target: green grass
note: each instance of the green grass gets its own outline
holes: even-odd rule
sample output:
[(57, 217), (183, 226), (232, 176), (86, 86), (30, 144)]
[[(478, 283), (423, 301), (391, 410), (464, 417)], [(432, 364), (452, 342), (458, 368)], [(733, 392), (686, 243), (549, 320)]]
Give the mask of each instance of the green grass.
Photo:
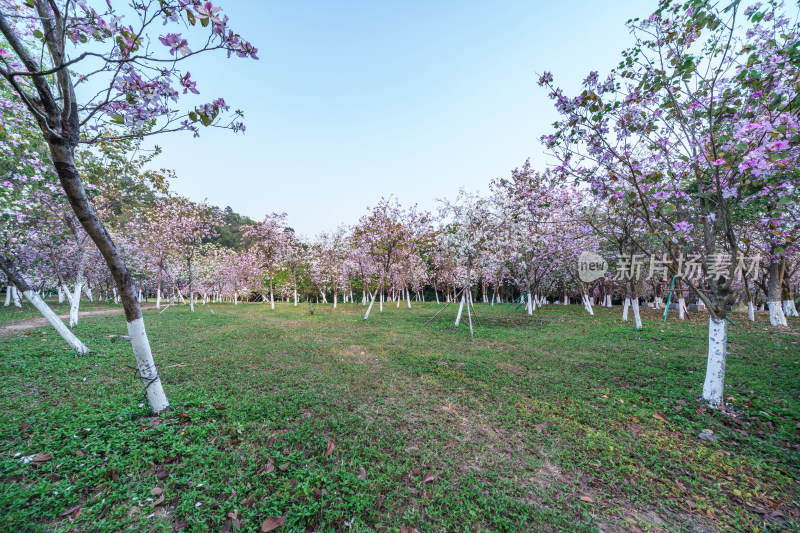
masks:
[[(424, 531), (777, 531), (797, 529), (800, 522), (798, 445), (800, 441), (800, 336), (796, 319), (789, 330), (775, 331), (760, 314), (756, 325), (734, 318), (738, 326), (730, 327), (727, 390), (732, 413), (706, 409), (698, 399), (704, 377), (707, 317), (662, 323), (657, 312), (644, 312), (645, 330), (637, 332), (619, 320), (619, 307), (588, 317), (581, 307), (548, 306), (529, 317), (498, 306), (477, 305), (482, 325), (472, 341), (467, 328), (452, 329), (453, 306), (426, 328), (422, 324), (440, 308), (431, 303), (409, 309), (390, 306), (363, 322), (361, 306), (309, 306), (215, 305), (215, 317), (202, 307), (192, 316), (184, 306), (145, 313), (150, 339), (173, 410), (162, 417), (150, 417), (133, 371), (130, 344), (108, 336), (126, 333), (121, 315), (86, 317), (76, 331), (94, 354), (75, 358), (49, 328), (0, 341), (0, 432), (0, 530), (15, 531), (220, 531), (235, 511), (244, 531), (256, 531), (267, 516), (286, 516), (283, 531), (399, 531), (402, 525)], [(52, 461), (26, 464), (18, 456), (52, 453)], [(696, 437), (703, 429), (711, 429), (719, 441), (711, 444)], [(164, 501), (151, 508), (153, 487), (163, 488)]]

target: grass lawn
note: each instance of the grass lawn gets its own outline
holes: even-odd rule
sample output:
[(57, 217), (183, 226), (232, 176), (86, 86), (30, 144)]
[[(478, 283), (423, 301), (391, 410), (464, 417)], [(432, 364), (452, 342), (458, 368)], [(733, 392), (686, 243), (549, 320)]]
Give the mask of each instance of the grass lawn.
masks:
[[(215, 305), (216, 316), (203, 307), (191, 315), (186, 306), (144, 312), (150, 339), (173, 410), (160, 418), (150, 416), (135, 376), (129, 343), (108, 336), (126, 333), (122, 314), (83, 318), (76, 332), (94, 353), (76, 358), (49, 327), (0, 341), (0, 531), (257, 531), (268, 517), (286, 517), (281, 531), (780, 531), (800, 528), (800, 321), (793, 319), (789, 330), (775, 331), (761, 314), (753, 325), (742, 315), (729, 329), (728, 412), (707, 409), (698, 399), (705, 372), (707, 315), (693, 314), (690, 320), (662, 323), (657, 311), (644, 311), (644, 331), (636, 331), (620, 321), (621, 309), (598, 309), (592, 318), (579, 306), (547, 306), (529, 317), (501, 306), (477, 305), (481, 322), (472, 341), (467, 328), (452, 329), (453, 305), (425, 329), (422, 324), (440, 307), (430, 303), (410, 309), (389, 305), (363, 322), (361, 305), (278, 307), (273, 312), (266, 304)], [(704, 429), (712, 430), (715, 443), (697, 438)], [(23, 462), (34, 453), (51, 460)], [(0, 309), (0, 323), (7, 320), (10, 309)]]

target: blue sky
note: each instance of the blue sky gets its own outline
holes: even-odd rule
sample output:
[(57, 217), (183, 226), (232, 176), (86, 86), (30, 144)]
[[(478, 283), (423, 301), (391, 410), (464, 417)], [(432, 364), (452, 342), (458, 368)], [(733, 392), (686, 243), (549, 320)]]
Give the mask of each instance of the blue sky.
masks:
[(656, 7), (656, 1), (502, 1), (494, 2), (446, 1), (283, 1), (227, 0), (221, 4), (233, 28), (259, 48), (260, 61), (207, 56), (190, 69), (205, 102), (222, 95), (232, 107), (244, 110), (247, 133), (203, 130), (199, 139), (179, 133), (157, 138), (164, 151), (155, 165), (177, 170), (173, 190), (194, 200), (204, 200), (258, 219), (273, 211), (288, 213), (290, 226), (307, 235), (344, 223), (352, 224), (382, 197), (393, 195), (403, 202), (434, 211), (436, 198), (455, 196), (459, 187), (486, 192), (491, 179), (506, 175), (529, 157), (541, 169), (548, 161), (538, 136), (549, 132), (556, 117), (545, 90), (537, 86), (537, 74), (549, 69), (563, 88), (574, 91), (591, 69), (603, 74), (616, 65), (631, 39), (624, 24), (628, 18), (647, 15)]

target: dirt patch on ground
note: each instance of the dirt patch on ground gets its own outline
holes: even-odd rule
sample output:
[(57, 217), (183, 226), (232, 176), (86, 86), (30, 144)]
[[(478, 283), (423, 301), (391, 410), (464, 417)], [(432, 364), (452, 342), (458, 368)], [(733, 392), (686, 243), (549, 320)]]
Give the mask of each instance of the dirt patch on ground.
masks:
[[(10, 337), (20, 333), (41, 327), (50, 326), (45, 317), (35, 317), (0, 326), (0, 338), (5, 337)], [(91, 316), (113, 314), (123, 312), (123, 307), (88, 311), (80, 313), (80, 319)], [(57, 316), (62, 320), (69, 319), (69, 314), (62, 314)], [(142, 307), (142, 311), (147, 310), (155, 309), (154, 305), (146, 307)]]

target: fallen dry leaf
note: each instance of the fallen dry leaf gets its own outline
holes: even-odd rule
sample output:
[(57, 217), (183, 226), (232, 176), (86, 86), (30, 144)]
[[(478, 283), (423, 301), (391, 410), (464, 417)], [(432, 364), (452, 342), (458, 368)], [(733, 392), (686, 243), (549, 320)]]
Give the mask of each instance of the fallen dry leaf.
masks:
[(49, 453), (38, 453), (40, 454), (36, 454), (33, 458), (32, 461), (36, 463), (46, 462), (52, 460), (52, 455)]
[(154, 488), (150, 490), (150, 494), (156, 496), (160, 496), (162, 493), (163, 495), (163, 489), (162, 489), (159, 487), (154, 487)]
[(422, 475), (422, 472), (418, 467), (414, 467), (410, 472), (410, 476), (414, 477)]
[(254, 496), (255, 495), (251, 494), (239, 502), (240, 505), (248, 508), (252, 506), (254, 502)]
[(364, 467), (360, 467), (358, 477), (363, 480), (366, 480), (366, 470)]
[(58, 517), (63, 518), (73, 514), (76, 511), (80, 508), (80, 505), (79, 505), (69, 508), (62, 512), (58, 514)]
[(233, 509), (235, 510), (227, 515), (234, 523), (237, 529), (241, 527), (241, 520), (238, 515), (238, 509)]
[(324, 454), (326, 458), (330, 456), (335, 447), (333, 441), (328, 441), (326, 449), (325, 454)]
[(285, 516), (278, 517), (274, 516), (268, 516), (264, 521), (261, 527), (261, 531), (265, 533), (274, 530), (279, 527), (283, 525), (285, 521)]
[(594, 501), (591, 497), (583, 495), (584, 496), (580, 496), (580, 500), (589, 503), (594, 503)]
[(284, 471), (291, 465), (289, 464), (291, 463), (287, 462), (283, 464), (282, 463), (279, 467), (278, 466), (279, 470)]
[(429, 483), (434, 481), (435, 479), (435, 475), (431, 472), (430, 472), (424, 477), (423, 482), (424, 483)]
[(150, 505), (151, 507), (155, 507), (162, 503), (163, 502), (165, 498), (163, 494), (161, 494), (158, 499), (151, 503)]
[(31, 426), (32, 425), (26, 422), (22, 422), (21, 424), (20, 422), (20, 430), (24, 431), (30, 428)]
[(657, 411), (651, 416), (656, 419), (665, 422), (667, 422), (667, 420), (661, 412)]

